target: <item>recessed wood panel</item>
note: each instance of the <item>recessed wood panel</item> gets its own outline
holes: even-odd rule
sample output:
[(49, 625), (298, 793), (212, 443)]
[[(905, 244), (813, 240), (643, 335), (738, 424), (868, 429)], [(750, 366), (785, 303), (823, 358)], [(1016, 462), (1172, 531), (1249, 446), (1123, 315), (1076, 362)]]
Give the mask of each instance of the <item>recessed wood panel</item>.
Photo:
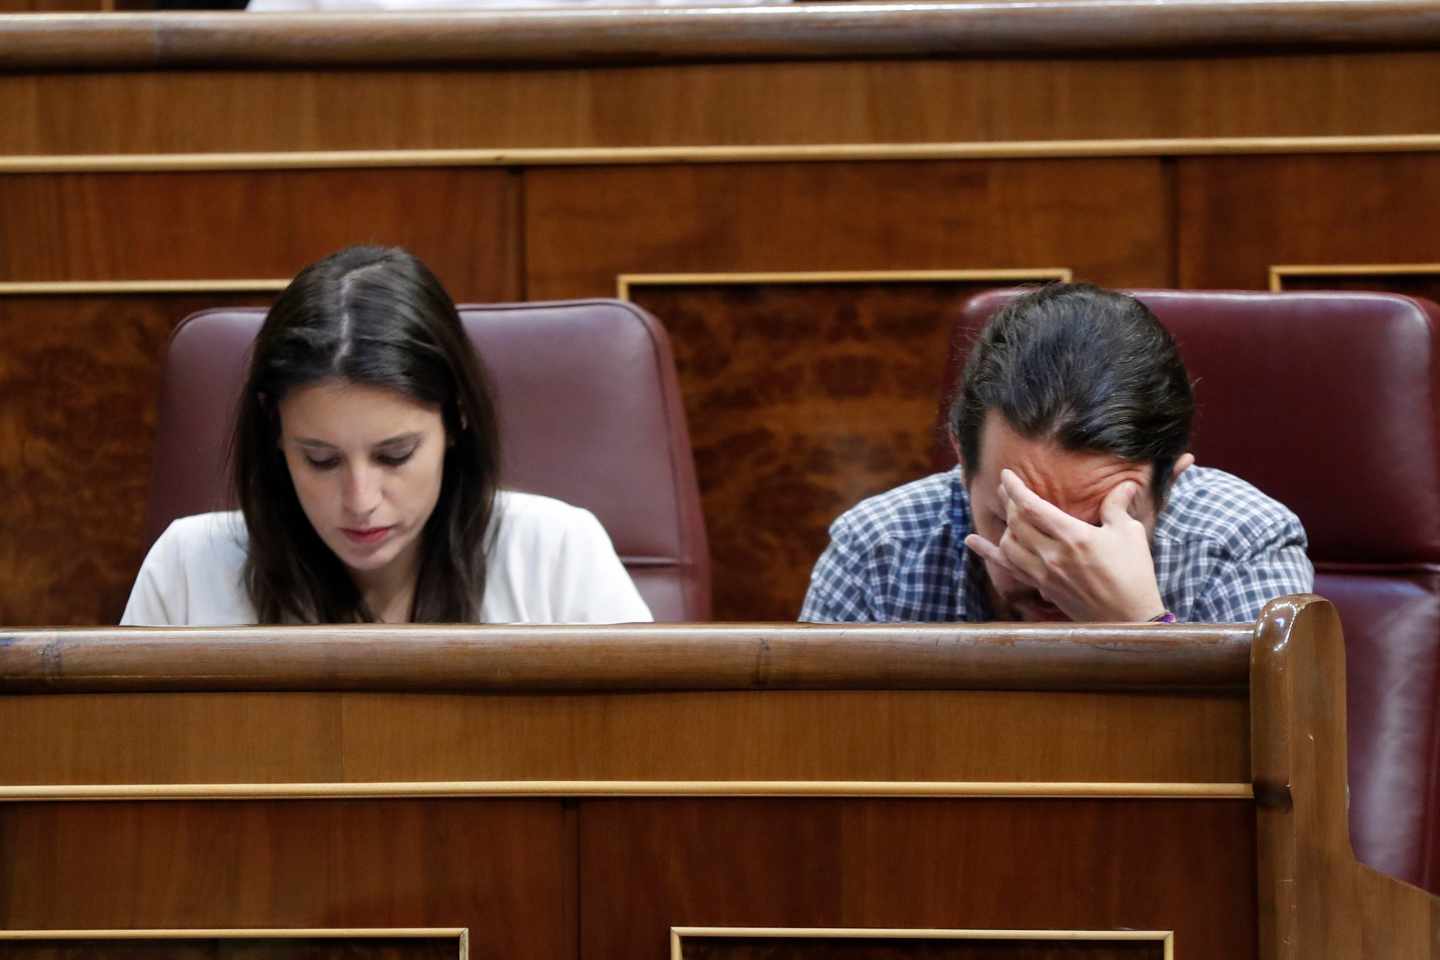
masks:
[(0, 927), (15, 929), (205, 928), (468, 927), (471, 958), (551, 960), (575, 955), (574, 819), (559, 800), (347, 800), (343, 801), (292, 801), (52, 803), (0, 804)]
[(827, 544), (829, 523), (859, 500), (931, 472), (944, 441), (936, 413), (945, 382), (950, 330), (968, 298), (978, 291), (1019, 281), (880, 278), (823, 283), (778, 279), (733, 283), (667, 283), (661, 278), (630, 288), (631, 298), (664, 321), (670, 335), (690, 428), (711, 553), (714, 614), (718, 621), (792, 621), (799, 613), (813, 563)]
[(5, 341), (0, 368), (0, 498), (10, 506), (0, 516), (0, 625), (112, 624), (118, 620), (142, 558), (141, 525), (150, 476), (161, 361), (170, 330), (188, 314), (204, 307), (267, 303), (268, 295), (218, 293), (120, 296), (0, 296), (0, 333)]
[(1182, 158), (1176, 161), (1179, 216), (1179, 286), (1189, 288), (1266, 289), (1273, 264), (1406, 264), (1440, 262), (1440, 234), (1434, 227), (1440, 220), (1440, 152), (1408, 155), (1302, 156)]
[(403, 245), (427, 262), (457, 300), (503, 300), (515, 297), (513, 178), (500, 169), (399, 169), (383, 170), (261, 171), (172, 173), (31, 174), (0, 177), (0, 282), (289, 278), (307, 264), (352, 243)]
[(525, 172), (527, 294), (534, 299), (614, 294), (620, 274), (785, 271), (940, 270), (1069, 267), (1077, 278), (1115, 285), (1165, 286), (1170, 275), (1170, 221), (1166, 173), (1160, 159), (912, 162), (534, 169)]
[[(1248, 782), (1248, 708), (1243, 698), (1224, 694), (1030, 693), (1008, 691), (756, 692), (543, 696), (236, 694), (119, 694), (0, 697), (0, 784), (363, 782), (485, 780), (766, 780), (1113, 781)], [(1133, 739), (1134, 730), (1148, 731), (1143, 743)]]
[(758, 926), (1173, 930), (1178, 957), (1241, 958), (1256, 956), (1254, 805), (1202, 801), (940, 800), (788, 801), (744, 800), (596, 801), (580, 803), (581, 888), (587, 890), (607, 876), (624, 875), (628, 883), (605, 898), (582, 898), (581, 948), (588, 959), (665, 957), (672, 926)]
[(823, 143), (884, 143), (1210, 136), (1340, 135), (1434, 133), (1433, 105), (1426, 92), (1440, 87), (1440, 56), (1433, 51), (1385, 51), (1275, 56), (979, 59), (744, 63), (501, 70), (261, 70), (13, 74), (0, 76), (0, 154), (80, 154), (279, 150)]

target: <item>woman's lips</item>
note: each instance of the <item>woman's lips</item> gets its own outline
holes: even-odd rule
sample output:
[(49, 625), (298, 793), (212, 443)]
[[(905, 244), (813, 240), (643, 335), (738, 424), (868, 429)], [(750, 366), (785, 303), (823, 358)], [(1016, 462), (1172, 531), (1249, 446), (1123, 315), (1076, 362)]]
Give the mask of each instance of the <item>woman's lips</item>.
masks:
[(354, 543), (362, 545), (370, 545), (380, 542), (394, 527), (381, 527), (360, 529), (342, 528), (342, 533)]

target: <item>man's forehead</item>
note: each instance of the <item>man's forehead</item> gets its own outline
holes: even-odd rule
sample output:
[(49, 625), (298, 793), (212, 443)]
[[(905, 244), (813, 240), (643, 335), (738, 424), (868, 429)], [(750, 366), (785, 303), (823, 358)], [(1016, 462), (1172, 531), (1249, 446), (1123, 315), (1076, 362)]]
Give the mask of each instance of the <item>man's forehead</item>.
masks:
[[(1121, 482), (1134, 481), (1148, 491), (1151, 477), (1150, 464), (1128, 460), (1103, 452), (1066, 450), (1051, 438), (1027, 438), (1018, 433), (993, 410), (986, 420), (980, 443), (980, 469), (970, 481), (998, 486), (1002, 469), (1012, 470), (1037, 494), (1079, 519), (1092, 523), (1097, 521), (1104, 498)], [(980, 490), (981, 497), (993, 494), (993, 490)]]

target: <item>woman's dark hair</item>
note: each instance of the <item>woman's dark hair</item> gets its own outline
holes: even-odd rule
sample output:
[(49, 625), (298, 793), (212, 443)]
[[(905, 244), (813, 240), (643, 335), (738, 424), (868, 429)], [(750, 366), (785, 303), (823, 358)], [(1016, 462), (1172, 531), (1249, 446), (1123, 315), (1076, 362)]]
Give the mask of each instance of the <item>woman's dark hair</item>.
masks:
[(968, 470), (978, 470), (982, 427), (988, 410), (997, 410), (1014, 431), (1028, 439), (1050, 438), (1065, 450), (1108, 453), (1127, 461), (1152, 463), (1152, 494), (1158, 504), (1164, 500), (1174, 465), (1187, 448), (1194, 409), (1192, 388), (1172, 337), (1148, 308), (1133, 297), (1087, 284), (1056, 283), (1027, 292), (999, 311), (980, 333), (965, 368), (961, 388), (951, 405), (949, 424)]
[(415, 622), (477, 622), (485, 587), (484, 539), (491, 518), (499, 470), (498, 428), (488, 380), (449, 296), (428, 268), (412, 254), (398, 248), (350, 247), (302, 269), (271, 307), (253, 346), (247, 381), (238, 407), (230, 452), (234, 489), (250, 535), (243, 577), (260, 623), (321, 623), (375, 620), (342, 562), (323, 542), (303, 512), (280, 446), (279, 404), (290, 390), (328, 379), (393, 390), (441, 411), (448, 440), (439, 499), (421, 534), (419, 571), (410, 615)]

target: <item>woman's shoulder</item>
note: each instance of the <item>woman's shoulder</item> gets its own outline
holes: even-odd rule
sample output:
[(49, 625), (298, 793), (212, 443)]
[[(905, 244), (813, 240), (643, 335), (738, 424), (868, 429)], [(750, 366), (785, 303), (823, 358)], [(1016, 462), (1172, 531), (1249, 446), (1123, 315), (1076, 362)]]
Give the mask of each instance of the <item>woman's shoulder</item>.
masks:
[(248, 541), (243, 516), (238, 512), (219, 512), (184, 517), (172, 522), (155, 542), (142, 565), (121, 622), (128, 625), (217, 625), (253, 623), (255, 618), (241, 581)]
[(558, 543), (570, 536), (592, 536), (597, 533), (603, 534), (603, 529), (595, 516), (588, 510), (548, 496), (512, 490), (500, 490), (496, 495), (492, 524), (496, 545), (502, 547), (507, 544), (521, 541), (529, 545)]
[(187, 516), (172, 521), (156, 543), (157, 548), (164, 546), (179, 555), (197, 554), (203, 556), (214, 556), (217, 550), (223, 554), (237, 551), (242, 560), (248, 543), (248, 535), (243, 516), (239, 511), (222, 511)]

